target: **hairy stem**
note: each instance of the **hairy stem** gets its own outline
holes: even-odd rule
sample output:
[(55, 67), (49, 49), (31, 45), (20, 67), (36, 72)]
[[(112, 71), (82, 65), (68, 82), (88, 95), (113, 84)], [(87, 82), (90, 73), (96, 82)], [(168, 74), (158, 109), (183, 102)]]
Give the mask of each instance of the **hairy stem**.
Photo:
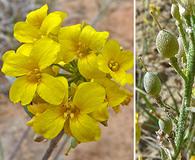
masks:
[[(187, 67), (187, 80), (185, 81), (184, 88), (184, 94), (182, 107), (181, 109), (179, 118), (177, 126), (175, 142), (176, 146), (176, 151), (174, 156), (174, 160), (176, 160), (181, 150), (183, 140), (186, 127), (186, 121), (188, 116), (187, 107), (189, 107), (190, 106), (192, 90), (193, 85), (194, 81), (195, 71), (195, 42), (193, 32), (189, 33), (189, 40), (190, 38), (189, 49), (187, 59), (188, 62)], [(189, 22), (189, 17), (186, 17), (187, 21)]]

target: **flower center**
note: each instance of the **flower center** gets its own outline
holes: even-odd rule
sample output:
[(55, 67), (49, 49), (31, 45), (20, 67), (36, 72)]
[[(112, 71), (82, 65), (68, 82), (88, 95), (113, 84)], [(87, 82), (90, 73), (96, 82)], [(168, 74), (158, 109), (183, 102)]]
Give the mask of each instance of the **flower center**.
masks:
[(35, 68), (35, 69), (27, 74), (27, 79), (32, 82), (40, 82), (41, 78), (41, 74), (39, 69)]
[(80, 58), (84, 57), (89, 54), (91, 50), (87, 45), (80, 42), (79, 41), (77, 48), (77, 56)]
[(64, 114), (64, 118), (67, 118), (65, 119), (70, 118), (71, 118), (71, 119), (75, 117), (79, 112), (79, 109), (74, 106), (75, 105), (68, 103), (70, 104), (66, 104), (65, 107)]
[(113, 72), (118, 71), (120, 67), (119, 63), (113, 60), (111, 60), (110, 62), (109, 60), (108, 66)]

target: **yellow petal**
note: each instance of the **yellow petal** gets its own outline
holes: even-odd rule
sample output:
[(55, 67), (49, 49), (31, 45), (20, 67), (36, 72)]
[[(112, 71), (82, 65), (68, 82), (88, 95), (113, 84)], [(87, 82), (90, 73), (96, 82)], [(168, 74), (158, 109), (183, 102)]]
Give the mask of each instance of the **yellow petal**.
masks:
[(134, 59), (133, 56), (132, 52), (128, 51), (122, 51), (120, 55), (117, 56), (117, 58), (121, 66), (120, 67), (124, 69), (122, 70), (128, 70), (132, 68), (133, 66)]
[(39, 29), (38, 29), (35, 27), (25, 22), (19, 22), (15, 24), (14, 29), (14, 36), (19, 42), (28, 43), (32, 43), (39, 39), (40, 37), (40, 33)]
[(48, 38), (44, 38), (40, 40), (35, 43), (32, 50), (31, 55), (30, 55), (32, 59), (33, 59), (35, 63), (38, 63), (38, 65), (41, 70), (44, 69), (49, 66), (54, 62), (55, 62), (55, 61), (57, 57), (57, 55), (60, 49), (60, 45), (56, 42)]
[(77, 89), (75, 94), (73, 100), (74, 105), (79, 108), (81, 113), (89, 113), (94, 111), (97, 110), (100, 105), (104, 102), (105, 96), (105, 90), (102, 86), (97, 83), (93, 82), (85, 82), (81, 84), (80, 84)]
[(102, 53), (105, 58), (105, 59), (110, 60), (112, 57), (112, 60), (116, 60), (115, 59), (117, 60), (118, 57), (116, 56), (120, 55), (120, 46), (118, 42), (114, 40), (109, 40), (106, 44), (102, 52)]
[(46, 138), (48, 139), (52, 139), (56, 137), (62, 130), (64, 126), (65, 120), (63, 116), (63, 111), (61, 107), (51, 106), (46, 111), (39, 115), (34, 117), (33, 122), (31, 125), (34, 130), (37, 134), (41, 134), (42, 135)]
[(16, 54), (13, 50), (9, 50), (11, 51), (8, 51), (4, 54), (2, 60), (3, 58), (3, 65), (1, 71), (5, 74), (9, 76), (14, 76), (12, 77), (21, 76), (27, 74), (30, 70), (30, 63), (31, 63), (28, 57), (24, 55), (20, 54)]
[(106, 98), (108, 102), (108, 105), (112, 107), (114, 107), (121, 104), (128, 96), (128, 95), (124, 89), (121, 89), (119, 85), (115, 82), (109, 79), (105, 78), (103, 79), (95, 79), (95, 83), (96, 82), (100, 84), (105, 88), (106, 92)]
[(86, 25), (82, 30), (80, 35), (79, 40), (81, 42), (87, 46), (89, 46), (90, 45), (92, 40), (94, 40), (92, 39), (96, 37), (95, 36), (96, 30), (92, 27), (90, 25)]
[(41, 82), (39, 83), (37, 93), (38, 91), (39, 96), (47, 102), (54, 105), (59, 105), (63, 101), (65, 94), (65, 87), (63, 83), (59, 80), (56, 78), (55, 78), (48, 74), (44, 73), (42, 73), (41, 78)]
[[(67, 50), (67, 47), (66, 49), (62, 46), (61, 45), (61, 49), (58, 55), (58, 60), (60, 61), (64, 61), (62, 62), (68, 63), (75, 59), (76, 57), (76, 55), (74, 51)], [(70, 46), (68, 42), (70, 41), (67, 41), (66, 45), (67, 43), (67, 46)]]
[(26, 21), (27, 22), (31, 25), (32, 25), (38, 28), (40, 27), (45, 17), (47, 16), (48, 6), (46, 3), (45, 5), (40, 8), (30, 12), (30, 13), (27, 14)]
[(18, 103), (20, 100), (22, 105), (26, 105), (30, 103), (32, 100), (35, 94), (37, 87), (37, 83), (33, 83), (29, 81), (28, 80), (26, 76), (22, 76), (24, 77), (17, 78), (13, 84), (12, 85), (10, 89), (9, 96), (11, 101), (15, 103)]
[(100, 122), (104, 122), (104, 121), (108, 120), (109, 116), (108, 107), (108, 103), (106, 103), (102, 104), (101, 106), (99, 106), (97, 111), (90, 113), (90, 116), (96, 120)]
[(92, 42), (91, 40), (90, 47), (92, 49), (97, 49), (99, 51), (103, 48), (109, 35), (109, 33), (107, 32), (96, 32), (95, 36), (94, 37)]
[(97, 61), (97, 57), (96, 55), (92, 53), (93, 54), (90, 54), (78, 60), (78, 65), (79, 71), (81, 74), (82, 75), (86, 78), (88, 79), (97, 78), (101, 78), (106, 76), (107, 75), (98, 69)]
[(81, 25), (79, 24), (75, 25), (74, 25), (66, 27), (61, 28), (58, 36), (59, 42), (61, 44), (60, 59), (61, 59), (65, 62), (67, 63), (73, 60), (76, 56), (77, 49), (77, 45), (79, 38), (79, 37), (81, 30)]
[(56, 29), (60, 29), (59, 28), (61, 25), (63, 21), (60, 14), (52, 13), (50, 13), (44, 20), (42, 24), (40, 29), (42, 33), (43, 34), (48, 35), (49, 33), (56, 32)]
[(118, 42), (114, 40), (109, 40), (111, 41), (108, 41), (103, 49), (102, 53), (100, 55), (99, 53), (98, 60), (98, 65), (100, 70), (106, 73), (109, 73), (110, 72), (110, 68), (108, 66), (110, 60), (114, 60), (115, 62), (115, 59), (117, 63), (118, 61), (118, 55), (120, 55), (120, 46)]
[(48, 108), (48, 104), (46, 103), (38, 103), (40, 104), (36, 104), (30, 105), (27, 107), (29, 112), (30, 112), (35, 115), (42, 113)]
[[(80, 24), (76, 24), (76, 25), (69, 26), (61, 28), (59, 34), (59, 42), (66, 47), (66, 43), (65, 43), (67, 40), (75, 42), (73, 41), (77, 41), (78, 43), (80, 32), (81, 34), (81, 26)], [(67, 47), (69, 47), (68, 45)]]
[(96, 121), (92, 118), (90, 116), (83, 114), (85, 115), (80, 115), (75, 118), (71, 119), (70, 122), (70, 128), (71, 132), (76, 139), (81, 142), (84, 142), (95, 141), (99, 140), (101, 132), (99, 127), (97, 121)]
[(123, 70), (120, 70), (116, 72), (111, 72), (111, 76), (113, 77), (115, 81), (119, 83), (123, 86), (127, 84), (132, 84), (133, 82), (133, 75), (129, 73), (127, 73)]
[(52, 14), (56, 14), (60, 16), (62, 20), (62, 21), (69, 16), (68, 15), (66, 12), (59, 11), (55, 11), (53, 12), (52, 13)]
[(99, 54), (97, 60), (98, 67), (99, 69), (100, 70), (105, 73), (109, 73), (110, 72), (110, 68), (108, 67), (109, 61), (109, 59), (105, 57), (101, 54)]
[(26, 56), (29, 56), (32, 50), (33, 46), (33, 44), (25, 44), (21, 45), (17, 50), (16, 53), (18, 54), (22, 54)]
[(68, 91), (69, 87), (68, 89), (69, 85), (68, 87), (68, 82), (66, 78), (61, 76), (62, 77), (56, 77), (57, 79), (61, 81), (64, 85), (65, 89), (65, 93), (64, 102), (67, 102), (68, 100)]
[(104, 45), (109, 35), (109, 33), (107, 32), (97, 32), (92, 26), (88, 25), (86, 26), (82, 29), (82, 30), (79, 40), (81, 42), (87, 46), (89, 46), (89, 48), (93, 50), (98, 51), (103, 48)]

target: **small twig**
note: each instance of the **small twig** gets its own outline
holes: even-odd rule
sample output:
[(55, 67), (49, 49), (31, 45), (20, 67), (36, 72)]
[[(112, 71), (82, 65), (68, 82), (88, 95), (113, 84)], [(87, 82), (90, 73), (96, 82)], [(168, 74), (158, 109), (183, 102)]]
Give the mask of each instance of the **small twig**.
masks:
[(69, 139), (69, 136), (66, 136), (61, 145), (56, 154), (57, 155), (55, 155), (53, 160), (58, 160), (60, 154), (64, 148), (67, 143)]
[(141, 89), (137, 87), (136, 86), (136, 91), (144, 95), (148, 95), (146, 92)]
[(157, 18), (151, 10), (150, 13), (153, 19), (157, 25), (159, 29), (159, 30), (163, 30), (163, 28), (162, 27), (157, 19)]
[(62, 130), (59, 135), (55, 138), (52, 140), (51, 141), (48, 148), (45, 153), (42, 159), (43, 160), (48, 160), (52, 153), (55, 148), (60, 140), (64, 134), (64, 133)]
[(16, 145), (15, 146), (13, 151), (8, 159), (9, 160), (13, 160), (16, 156), (16, 155), (20, 148), (22, 144), (26, 138), (30, 130), (30, 127), (27, 127), (25, 131), (23, 133), (20, 139)]

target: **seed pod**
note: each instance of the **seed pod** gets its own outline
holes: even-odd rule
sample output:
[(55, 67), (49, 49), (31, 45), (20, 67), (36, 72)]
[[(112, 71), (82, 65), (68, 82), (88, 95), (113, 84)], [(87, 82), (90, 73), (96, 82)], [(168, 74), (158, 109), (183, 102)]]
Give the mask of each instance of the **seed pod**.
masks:
[(173, 34), (166, 30), (161, 30), (158, 34), (156, 40), (156, 46), (159, 53), (165, 58), (169, 58), (173, 57), (178, 53), (179, 47), (179, 46), (176, 36), (173, 35)]
[(172, 127), (172, 123), (171, 119), (166, 117), (167, 118), (162, 119), (164, 120), (160, 119), (159, 120), (158, 122), (160, 130), (162, 130), (164, 133), (169, 134), (171, 133), (172, 129), (173, 125)]
[(147, 72), (144, 76), (144, 87), (146, 92), (151, 95), (155, 97), (158, 96), (161, 90), (161, 82), (158, 76), (156, 76), (158, 75), (152, 72)]
[(171, 11), (171, 13), (174, 19), (175, 18), (178, 22), (180, 20), (180, 16), (179, 9), (178, 5), (174, 4), (172, 4)]

